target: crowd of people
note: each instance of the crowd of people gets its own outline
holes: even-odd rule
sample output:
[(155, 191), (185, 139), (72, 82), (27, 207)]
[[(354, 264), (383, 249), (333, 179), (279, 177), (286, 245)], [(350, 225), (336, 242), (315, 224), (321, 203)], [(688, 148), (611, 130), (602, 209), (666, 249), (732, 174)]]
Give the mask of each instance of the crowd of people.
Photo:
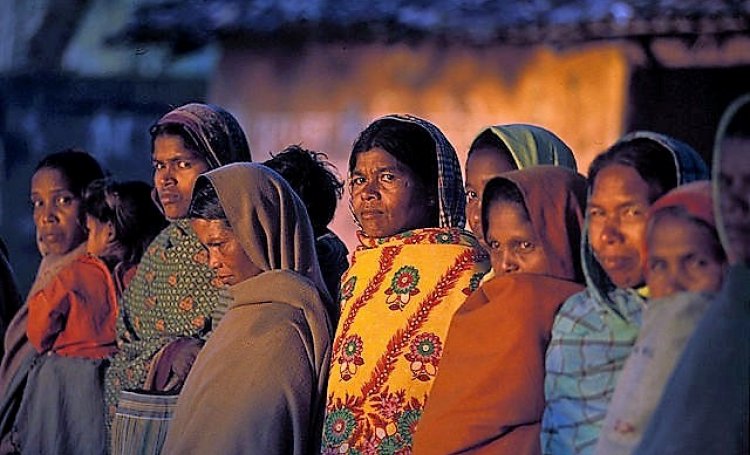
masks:
[[(324, 154), (294, 145), (255, 163), (238, 120), (219, 106), (191, 102), (167, 113), (151, 127), (153, 182), (117, 181), (89, 154), (76, 148), (50, 154), (39, 162), (31, 179), (30, 197), (41, 264), (25, 302), (15, 285), (4, 245), (0, 252), (0, 327), (5, 331), (0, 376), (0, 453), (49, 454), (458, 454), (748, 454), (750, 442), (750, 94), (729, 105), (717, 131), (711, 176), (700, 154), (679, 140), (655, 132), (637, 131), (623, 136), (594, 159), (585, 177), (579, 173), (574, 152), (548, 128), (523, 124), (495, 125), (481, 131), (470, 146), (463, 171), (454, 147), (434, 123), (411, 115), (390, 115), (374, 120), (354, 139), (344, 183)], [(345, 187), (359, 242), (353, 252), (328, 228)]]

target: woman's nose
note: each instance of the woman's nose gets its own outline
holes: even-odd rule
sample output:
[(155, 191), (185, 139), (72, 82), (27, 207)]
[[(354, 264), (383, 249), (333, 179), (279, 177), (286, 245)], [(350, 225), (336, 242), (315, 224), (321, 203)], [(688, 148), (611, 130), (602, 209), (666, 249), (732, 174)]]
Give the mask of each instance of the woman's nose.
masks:
[(512, 273), (518, 271), (519, 267), (517, 259), (514, 253), (505, 249), (502, 254), (501, 266), (504, 273)]
[(600, 234), (603, 241), (609, 244), (622, 241), (623, 237), (618, 224), (611, 220), (606, 221)]

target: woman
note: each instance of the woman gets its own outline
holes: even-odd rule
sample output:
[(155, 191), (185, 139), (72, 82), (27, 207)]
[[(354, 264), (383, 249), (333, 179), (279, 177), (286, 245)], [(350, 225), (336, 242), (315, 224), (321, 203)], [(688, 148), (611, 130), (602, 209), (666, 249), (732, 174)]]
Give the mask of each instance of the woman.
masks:
[(191, 223), (198, 237), (207, 250), (209, 263), (232, 293), (233, 301), (221, 323), (200, 353), (181, 394), (165, 446), (164, 453), (221, 453), (306, 454), (317, 448), (325, 385), (329, 366), (332, 328), (337, 309), (328, 295), (317, 261), (313, 233), (304, 205), (291, 188), (278, 174), (260, 165), (237, 163), (208, 172), (197, 181), (190, 211)]
[(394, 115), (377, 119), (363, 131), (355, 142), (349, 162), (350, 204), (360, 228), (359, 237), (361, 244), (354, 253), (350, 269), (345, 273), (341, 292), (342, 314), (334, 341), (323, 435), (323, 451), (343, 453), (347, 450), (410, 451), (412, 436), (437, 371), (450, 318), (476, 286), (488, 267), (486, 257), (473, 236), (463, 230), (465, 212), (462, 181), (456, 153), (442, 133), (431, 123), (415, 117)]
[(92, 182), (86, 190), (83, 201), (88, 234), (85, 254), (80, 255), (59, 272), (50, 283), (28, 299), (27, 337), (41, 356), (30, 373), (16, 424), (23, 453), (98, 454), (107, 452), (102, 376), (110, 355), (116, 350), (115, 335), (118, 289), (116, 275), (120, 269), (128, 276), (127, 270), (137, 264), (145, 248), (167, 223), (151, 199), (151, 186), (139, 181), (120, 183), (101, 181)]
[(583, 280), (578, 253), (585, 200), (586, 180), (570, 170), (549, 166), (538, 166), (509, 172), (487, 182), (482, 203), (483, 230), (496, 277), (484, 283), (458, 310), (451, 323), (439, 372), (415, 436), (414, 454), (436, 453), (540, 454), (539, 434), (544, 402), (544, 357), (555, 312), (569, 296), (581, 290)]
[(577, 166), (573, 153), (567, 145), (551, 131), (538, 126), (522, 124), (510, 124), (493, 126), (485, 129), (475, 138), (469, 149), (466, 164), (466, 207), (467, 219), (472, 230), (479, 239), (483, 240), (481, 217), (481, 200), (485, 185), (491, 179), (511, 170), (522, 169), (538, 165), (558, 165), (576, 172)]
[(719, 293), (697, 326), (678, 361), (635, 454), (692, 455), (714, 453), (733, 455), (750, 453), (750, 439), (747, 432), (750, 427), (750, 333), (750, 185), (750, 127), (750, 95), (745, 94), (730, 105), (722, 117), (716, 137), (713, 166), (714, 206), (720, 239), (728, 258), (729, 267)]
[(662, 135), (648, 132), (636, 132), (625, 136), (593, 161), (589, 170), (589, 195), (584, 233), (582, 260), (587, 286), (585, 290), (570, 297), (561, 307), (555, 320), (546, 357), (545, 393), (546, 405), (542, 428), (542, 449), (545, 454), (575, 454), (592, 453), (619, 375), (637, 337), (644, 303), (644, 276), (641, 256), (647, 209), (656, 199), (679, 184), (708, 178), (706, 166), (698, 154), (685, 144)]
[[(170, 392), (173, 400), (184, 380), (204, 337), (217, 325), (220, 316), (230, 299), (224, 288), (206, 262), (205, 252), (186, 220), (193, 184), (201, 173), (231, 162), (251, 160), (250, 151), (244, 134), (236, 119), (229, 113), (217, 106), (193, 103), (179, 107), (166, 114), (151, 128), (155, 199), (171, 224), (160, 233), (148, 247), (134, 276), (122, 298), (117, 330), (119, 350), (112, 360), (105, 379), (105, 388), (110, 424), (122, 391), (153, 391)], [(136, 394), (127, 394), (134, 402), (131, 410), (123, 410), (122, 416), (143, 422), (137, 409), (142, 407), (141, 399), (150, 403), (150, 397)], [(158, 401), (167, 401), (163, 396), (154, 398)], [(134, 435), (125, 433), (121, 437), (128, 438)], [(137, 441), (144, 442), (140, 436), (134, 436)]]
[(690, 335), (720, 288), (726, 267), (726, 257), (718, 237), (713, 210), (711, 183), (705, 180), (680, 186), (657, 200), (649, 209), (645, 240), (645, 257), (646, 281), (651, 295), (643, 317), (643, 324), (631, 354), (626, 362), (615, 389), (595, 452), (602, 455), (631, 454), (640, 441), (646, 426), (658, 403), (666, 382)]
[[(30, 297), (44, 287), (65, 267), (84, 252), (86, 236), (84, 212), (82, 204), (83, 192), (92, 181), (102, 178), (104, 174), (98, 162), (89, 154), (80, 150), (69, 149), (46, 156), (38, 163), (31, 180), (31, 200), (37, 245), (42, 256), (36, 278), (29, 293)], [(17, 429), (12, 429), (24, 390), (25, 383), (32, 364), (37, 358), (36, 351), (27, 338), (28, 302), (21, 307), (11, 323), (5, 337), (6, 352), (0, 367), (0, 391), (2, 395), (0, 429), (1, 434), (0, 453), (11, 449), (17, 442)]]

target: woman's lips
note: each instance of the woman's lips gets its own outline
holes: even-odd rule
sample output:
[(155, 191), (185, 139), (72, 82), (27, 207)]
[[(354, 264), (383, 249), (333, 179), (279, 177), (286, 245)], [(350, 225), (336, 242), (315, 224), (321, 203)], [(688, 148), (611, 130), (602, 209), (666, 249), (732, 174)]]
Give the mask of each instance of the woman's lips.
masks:
[(160, 192), (159, 195), (159, 199), (162, 205), (169, 205), (177, 203), (182, 199), (179, 193), (171, 192)]
[(615, 271), (628, 269), (632, 267), (633, 261), (632, 257), (624, 256), (605, 256), (599, 258), (602, 266), (606, 269)]
[(382, 216), (383, 212), (381, 210), (375, 209), (364, 209), (360, 211), (360, 219), (367, 219)]

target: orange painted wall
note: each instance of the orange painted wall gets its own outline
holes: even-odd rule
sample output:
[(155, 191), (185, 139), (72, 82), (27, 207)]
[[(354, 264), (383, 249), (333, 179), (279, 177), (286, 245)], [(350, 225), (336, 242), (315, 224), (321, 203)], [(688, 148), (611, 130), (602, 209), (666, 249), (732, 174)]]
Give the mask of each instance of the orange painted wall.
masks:
[[(227, 48), (211, 85), (209, 98), (237, 115), (247, 132), (256, 160), (261, 161), (287, 144), (295, 143), (326, 152), (344, 174), (351, 145), (358, 133), (372, 119), (387, 113), (408, 112), (428, 118), (439, 126), (456, 147), (463, 161), (468, 145), (480, 129), (491, 124), (525, 122), (544, 126), (555, 132), (573, 148), (584, 173), (593, 157), (622, 133), (630, 67), (625, 51), (616, 45), (592, 45), (558, 53), (544, 47), (528, 48), (495, 47), (480, 49), (425, 44), (419, 46), (397, 45), (364, 45), (360, 46), (320, 45), (282, 52)], [(356, 243), (344, 200), (333, 226), (351, 247)]]

